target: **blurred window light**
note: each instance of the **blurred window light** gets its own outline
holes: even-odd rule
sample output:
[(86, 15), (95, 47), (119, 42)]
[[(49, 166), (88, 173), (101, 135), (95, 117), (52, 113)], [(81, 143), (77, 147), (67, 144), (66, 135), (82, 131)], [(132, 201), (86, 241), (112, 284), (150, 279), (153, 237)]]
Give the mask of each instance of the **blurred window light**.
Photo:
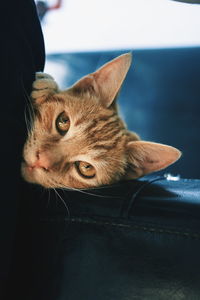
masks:
[[(58, 9), (49, 11), (45, 16), (42, 23), (47, 53), (90, 51), (121, 49), (154, 48), (181, 47), (200, 46), (200, 5), (192, 5), (178, 1), (166, 0), (75, 0), (62, 0), (62, 6)], [(45, 1), (50, 5), (54, 5), (58, 0)]]

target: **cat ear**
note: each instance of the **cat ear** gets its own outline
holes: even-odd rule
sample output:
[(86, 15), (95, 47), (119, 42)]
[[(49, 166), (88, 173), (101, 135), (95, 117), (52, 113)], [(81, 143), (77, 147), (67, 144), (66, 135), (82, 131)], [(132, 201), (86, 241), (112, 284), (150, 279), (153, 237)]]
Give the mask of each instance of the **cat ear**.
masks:
[(76, 93), (84, 93), (86, 92), (91, 94), (95, 94), (100, 100), (100, 101), (104, 107), (109, 107), (112, 103), (116, 96), (124, 80), (132, 61), (132, 57), (131, 53), (127, 53), (118, 57), (104, 65), (99, 69), (95, 72), (86, 76), (81, 79), (72, 87), (72, 91)]
[(179, 159), (182, 153), (177, 149), (173, 147), (161, 144), (151, 142), (139, 141), (128, 142), (127, 147), (128, 161), (130, 168), (127, 175), (127, 179), (137, 178), (145, 175), (165, 168), (173, 163)]

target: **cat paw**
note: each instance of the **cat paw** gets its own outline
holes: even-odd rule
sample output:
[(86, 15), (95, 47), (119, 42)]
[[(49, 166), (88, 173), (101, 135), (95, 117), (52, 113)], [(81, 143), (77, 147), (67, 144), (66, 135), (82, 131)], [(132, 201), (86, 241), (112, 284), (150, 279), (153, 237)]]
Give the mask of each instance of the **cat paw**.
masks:
[(33, 89), (31, 94), (31, 98), (38, 103), (40, 103), (51, 94), (54, 94), (58, 92), (58, 86), (54, 79), (51, 75), (45, 73), (39, 72), (37, 73), (36, 74), (36, 79), (33, 83), (32, 87)]

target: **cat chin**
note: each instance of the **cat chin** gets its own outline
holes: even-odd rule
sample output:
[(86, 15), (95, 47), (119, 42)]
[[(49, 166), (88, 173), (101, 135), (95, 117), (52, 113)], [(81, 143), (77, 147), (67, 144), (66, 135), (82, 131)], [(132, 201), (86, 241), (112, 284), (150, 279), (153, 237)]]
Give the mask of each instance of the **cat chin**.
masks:
[(60, 187), (58, 183), (57, 184), (53, 184), (53, 179), (51, 183), (49, 183), (49, 179), (45, 177), (46, 173), (44, 170), (40, 169), (31, 169), (26, 163), (22, 162), (21, 167), (21, 174), (24, 180), (29, 183), (36, 184), (37, 184), (45, 188), (51, 189), (52, 188), (60, 188), (64, 187), (60, 184)]
[(35, 180), (34, 175), (34, 171), (30, 171), (28, 167), (25, 163), (22, 163), (21, 166), (21, 174), (25, 181), (26, 181), (30, 183), (36, 183)]
[(38, 184), (43, 186), (44, 187), (48, 188), (51, 186), (46, 186), (48, 185), (44, 183), (45, 180), (44, 175), (44, 171), (40, 169), (37, 169), (31, 170), (30, 167), (28, 167), (26, 163), (23, 162), (21, 166), (21, 173), (24, 180), (30, 183)]

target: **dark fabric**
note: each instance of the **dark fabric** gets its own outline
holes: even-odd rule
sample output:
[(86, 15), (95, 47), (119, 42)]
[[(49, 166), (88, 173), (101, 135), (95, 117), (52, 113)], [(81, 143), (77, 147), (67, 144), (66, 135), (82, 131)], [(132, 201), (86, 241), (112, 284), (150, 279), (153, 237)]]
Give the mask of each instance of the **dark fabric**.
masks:
[(2, 289), (5, 289), (6, 283), (10, 274), (13, 262), (13, 256), (15, 253), (15, 247), (17, 240), (16, 236), (20, 210), (19, 203), (25, 190), (21, 190), (22, 181), (20, 177), (20, 166), (22, 147), (26, 134), (26, 130), (24, 118), (24, 111), (28, 101), (27, 95), (30, 93), (31, 85), (34, 79), (35, 72), (43, 69), (44, 65), (44, 48), (43, 39), (40, 26), (35, 8), (34, 0), (21, 0), (19, 1), (13, 0), (11, 1), (2, 1), (1, 6), (0, 28), (1, 34), (1, 46), (0, 50), (1, 64), (1, 79), (0, 77), (1, 93), (0, 126), (1, 130), (1, 145), (0, 149), (1, 165), (1, 176), (0, 184), (1, 188), (0, 211), (0, 296)]
[[(29, 214), (33, 216), (30, 222), (32, 228), (31, 235), (31, 245), (32, 251), (27, 268), (32, 273), (26, 281), (27, 292), (24, 298), (20, 294), (20, 299), (43, 300), (128, 300), (151, 300), (186, 299), (195, 300), (200, 298), (200, 217), (200, 180), (188, 180), (170, 181), (163, 178), (147, 178), (142, 180), (129, 182), (123, 182), (113, 186), (109, 186), (96, 190), (78, 192), (58, 190), (59, 196), (54, 193), (33, 188), (34, 193), (38, 192), (38, 198), (25, 200), (30, 203)], [(24, 281), (18, 284), (24, 287)]]

